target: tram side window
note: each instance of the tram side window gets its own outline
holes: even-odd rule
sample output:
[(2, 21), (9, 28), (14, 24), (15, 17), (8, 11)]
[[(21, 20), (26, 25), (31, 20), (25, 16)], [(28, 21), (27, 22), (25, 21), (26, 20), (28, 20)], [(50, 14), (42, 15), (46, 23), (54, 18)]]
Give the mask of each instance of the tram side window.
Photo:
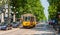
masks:
[(33, 18), (32, 16), (30, 21), (34, 21), (34, 16)]

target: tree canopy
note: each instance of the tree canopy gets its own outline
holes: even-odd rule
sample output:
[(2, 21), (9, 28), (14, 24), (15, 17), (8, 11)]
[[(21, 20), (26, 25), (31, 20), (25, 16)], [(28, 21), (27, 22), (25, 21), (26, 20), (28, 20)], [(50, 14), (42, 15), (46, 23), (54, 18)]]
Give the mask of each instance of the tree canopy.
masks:
[[(31, 14), (35, 15), (38, 21), (41, 20), (46, 20), (46, 18), (44, 14), (44, 9), (42, 5), (41, 4), (40, 0), (11, 0), (11, 6), (15, 7), (15, 10), (18, 11), (19, 14), (17, 14), (17, 17), (19, 17), (23, 14), (27, 13), (31, 13)], [(14, 8), (11, 9), (14, 10)]]
[(48, 10), (49, 12), (49, 19), (51, 19), (56, 18), (57, 12), (60, 12), (59, 8), (60, 10), (60, 0), (48, 0), (48, 1), (50, 5)]

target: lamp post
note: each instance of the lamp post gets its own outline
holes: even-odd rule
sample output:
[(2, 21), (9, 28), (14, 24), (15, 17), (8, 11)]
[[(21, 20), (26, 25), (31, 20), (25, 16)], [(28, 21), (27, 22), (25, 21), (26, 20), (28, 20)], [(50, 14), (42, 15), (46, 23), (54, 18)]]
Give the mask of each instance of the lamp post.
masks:
[(14, 6), (14, 11), (15, 11), (13, 15), (13, 22), (15, 22), (15, 16), (16, 12), (15, 14), (16, 11)]

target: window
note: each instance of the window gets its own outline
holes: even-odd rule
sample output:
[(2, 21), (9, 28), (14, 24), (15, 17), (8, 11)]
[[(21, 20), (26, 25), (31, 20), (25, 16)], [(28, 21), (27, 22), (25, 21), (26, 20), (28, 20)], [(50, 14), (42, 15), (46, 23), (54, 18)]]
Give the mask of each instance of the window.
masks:
[(30, 21), (30, 17), (28, 16), (29, 17), (24, 17), (25, 21)]
[(34, 17), (31, 17), (30, 21), (34, 21)]

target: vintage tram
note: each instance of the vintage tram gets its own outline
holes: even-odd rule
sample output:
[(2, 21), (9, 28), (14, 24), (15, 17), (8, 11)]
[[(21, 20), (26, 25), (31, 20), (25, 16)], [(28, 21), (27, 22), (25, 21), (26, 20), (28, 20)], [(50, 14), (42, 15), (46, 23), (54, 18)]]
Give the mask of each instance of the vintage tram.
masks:
[(22, 15), (21, 16), (22, 22), (22, 26), (25, 28), (32, 28), (36, 26), (36, 17), (32, 14), (24, 14)]

